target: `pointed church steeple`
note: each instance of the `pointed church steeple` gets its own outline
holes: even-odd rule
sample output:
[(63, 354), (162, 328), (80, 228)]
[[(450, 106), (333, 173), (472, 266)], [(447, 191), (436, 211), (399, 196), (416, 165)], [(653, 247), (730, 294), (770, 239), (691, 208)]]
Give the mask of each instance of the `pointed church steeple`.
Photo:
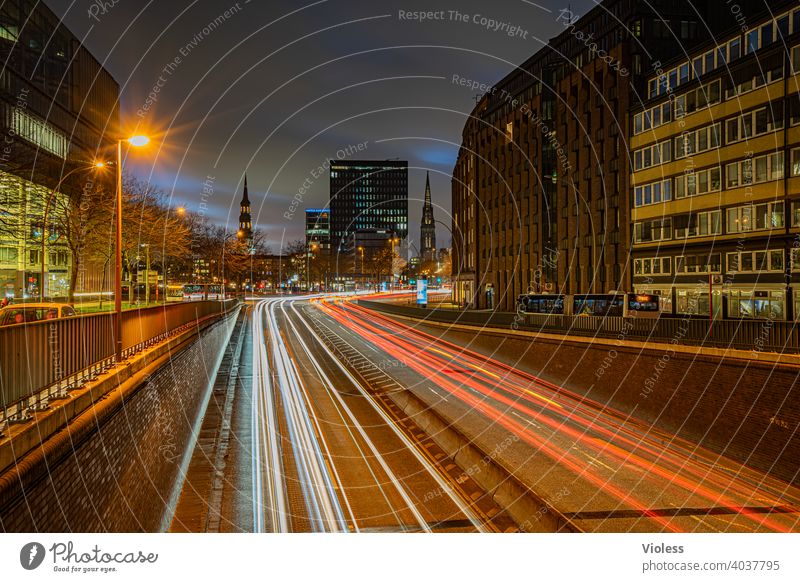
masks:
[(421, 257), (423, 261), (428, 261), (435, 260), (436, 256), (435, 222), (433, 214), (429, 176), (426, 172), (426, 182), (423, 208), (420, 232), (421, 248)]
[(429, 177), (429, 172), (426, 172), (426, 184), (425, 188), (424, 207), (426, 209), (430, 209), (432, 215), (432, 210), (431, 195)]
[(247, 177), (245, 173), (244, 182), (244, 187), (243, 196), (240, 205), (239, 229), (243, 234), (243, 238), (252, 239), (252, 231), (251, 208), (248, 194)]

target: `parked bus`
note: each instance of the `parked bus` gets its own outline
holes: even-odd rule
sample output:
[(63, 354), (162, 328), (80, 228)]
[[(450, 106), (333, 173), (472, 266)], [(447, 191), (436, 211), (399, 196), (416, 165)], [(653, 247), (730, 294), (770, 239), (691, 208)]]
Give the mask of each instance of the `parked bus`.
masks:
[(625, 316), (648, 317), (658, 317), (660, 313), (660, 305), (658, 296), (654, 295), (613, 293), (607, 294), (590, 294), (572, 295), (550, 294), (528, 294), (518, 296), (519, 311), (531, 313), (562, 315), (605, 316), (616, 317)]

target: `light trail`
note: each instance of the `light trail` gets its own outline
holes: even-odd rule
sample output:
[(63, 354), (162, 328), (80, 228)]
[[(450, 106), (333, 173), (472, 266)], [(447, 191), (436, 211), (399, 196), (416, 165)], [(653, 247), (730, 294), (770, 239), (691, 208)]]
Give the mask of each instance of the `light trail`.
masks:
[[(253, 368), (259, 371), (254, 377), (256, 427), (261, 429), (254, 435), (254, 458), (260, 458), (262, 449), (266, 450), (269, 461), (266, 473), (270, 476), (269, 492), (273, 531), (280, 532), (290, 531), (287, 499), (276, 406), (277, 398), (281, 401), (287, 430), (288, 443), (284, 445), (291, 447), (308, 519), (314, 531), (348, 532), (349, 529), (328, 463), (322, 451), (322, 435), (317, 433), (301, 384), (300, 375), (288, 351), (276, 321), (276, 307), (294, 299), (272, 299), (257, 302), (256, 313), (260, 316), (253, 319), (254, 357), (259, 365)], [(257, 478), (254, 487), (255, 497), (263, 493)], [(269, 338), (268, 345), (264, 338), (264, 326)]]
[[(386, 424), (412, 453), (417, 461), (434, 480), (444, 493), (469, 520), (480, 533), (488, 531), (481, 520), (461, 498), (449, 483), (443, 478), (438, 470), (419, 452), (415, 446), (373, 398), (330, 350), (324, 342), (296, 309), (295, 305), (291, 305), (300, 320), (319, 345), (330, 357), (350, 382), (365, 398), (370, 405), (380, 416)], [(329, 392), (337, 401), (341, 408), (350, 419), (383, 469), (398, 492), (411, 510), (423, 531), (432, 531), (419, 512), (403, 486), (370, 438), (358, 422), (350, 408), (346, 403), (328, 376), (322, 369), (301, 337), (294, 323), (290, 321), (291, 326)]]
[[(271, 531), (280, 533), (290, 531), (278, 431), (277, 417), (274, 406), (274, 399), (269, 362), (264, 336), (265, 302), (260, 302), (255, 305), (252, 321), (253, 353), (253, 388), (251, 424), (252, 444), (253, 506), (254, 532), (266, 532), (264, 516), (265, 509), (269, 513)], [(267, 477), (267, 503), (264, 504), (263, 476), (265, 472)], [(266, 467), (262, 466), (262, 449), (265, 453)]]
[[(667, 530), (678, 530), (671, 519), (654, 514), (642, 500), (614, 485), (609, 476), (604, 476), (572, 452), (572, 444), (578, 444), (590, 451), (599, 465), (607, 468), (613, 465), (639, 467), (643, 472), (643, 479), (656, 485), (677, 486), (692, 495), (697, 495), (772, 530), (791, 531), (792, 525), (765, 515), (756, 515), (745, 506), (754, 497), (765, 498), (775, 505), (786, 505), (786, 500), (723, 471), (699, 462), (689, 445), (675, 447), (650, 435), (650, 430), (637, 431), (625, 414), (491, 359), (350, 303), (323, 301), (318, 305), (342, 326), (408, 366), (489, 419), (517, 435), (549, 457), (615, 498), (622, 504), (632, 506)], [(508, 411), (525, 420), (529, 419), (550, 429), (571, 446), (560, 447), (549, 437), (545, 439), (507, 415)], [(745, 497), (744, 502), (734, 497)]]

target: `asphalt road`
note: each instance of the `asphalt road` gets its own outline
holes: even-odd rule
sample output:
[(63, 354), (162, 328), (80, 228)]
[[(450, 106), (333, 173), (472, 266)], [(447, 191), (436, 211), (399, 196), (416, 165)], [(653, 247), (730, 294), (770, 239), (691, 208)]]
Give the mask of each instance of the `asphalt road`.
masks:
[(316, 306), (302, 300), (276, 299), (258, 302), (247, 312), (233, 336), (242, 345), (229, 351), (211, 399), (173, 521), (172, 531), (339, 532), (467, 532), (516, 531), (516, 525), (418, 426), (388, 401), (382, 400), (369, 382), (355, 373), (351, 363), (335, 356), (318, 332), (319, 318), (328, 319)]
[(502, 353), (492, 358), (472, 351), (438, 331), (379, 315), (344, 299), (264, 299), (249, 308), (232, 341), (212, 398), (173, 523), (173, 530), (285, 532), (332, 531), (509, 531), (537, 529), (538, 514), (514, 521), (478, 484), (477, 473), (488, 469), (482, 464), (469, 466), (448, 456), (395, 402), (397, 395), (410, 393), (514, 478), (581, 530), (604, 532), (709, 532), (798, 531), (800, 491), (779, 480), (709, 452), (502, 362)]

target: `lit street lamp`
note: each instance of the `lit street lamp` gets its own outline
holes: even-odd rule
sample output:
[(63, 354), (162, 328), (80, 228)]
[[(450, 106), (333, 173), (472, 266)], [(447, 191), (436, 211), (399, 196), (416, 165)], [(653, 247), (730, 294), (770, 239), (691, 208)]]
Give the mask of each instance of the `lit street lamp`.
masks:
[(395, 245), (400, 242), (400, 238), (395, 236), (390, 239), (391, 245), (391, 253), (390, 276), (390, 290), (394, 292), (394, 276), (395, 254)]
[(311, 293), (311, 286), (310, 263), (310, 257), (316, 249), (317, 247), (316, 243), (311, 242), (306, 250), (306, 283), (307, 291)]
[(124, 140), (134, 147), (143, 147), (150, 142), (148, 137), (139, 135), (117, 141), (116, 211), (115, 264), (115, 322), (116, 342), (115, 359), (117, 363), (122, 361), (122, 286), (122, 144)]

